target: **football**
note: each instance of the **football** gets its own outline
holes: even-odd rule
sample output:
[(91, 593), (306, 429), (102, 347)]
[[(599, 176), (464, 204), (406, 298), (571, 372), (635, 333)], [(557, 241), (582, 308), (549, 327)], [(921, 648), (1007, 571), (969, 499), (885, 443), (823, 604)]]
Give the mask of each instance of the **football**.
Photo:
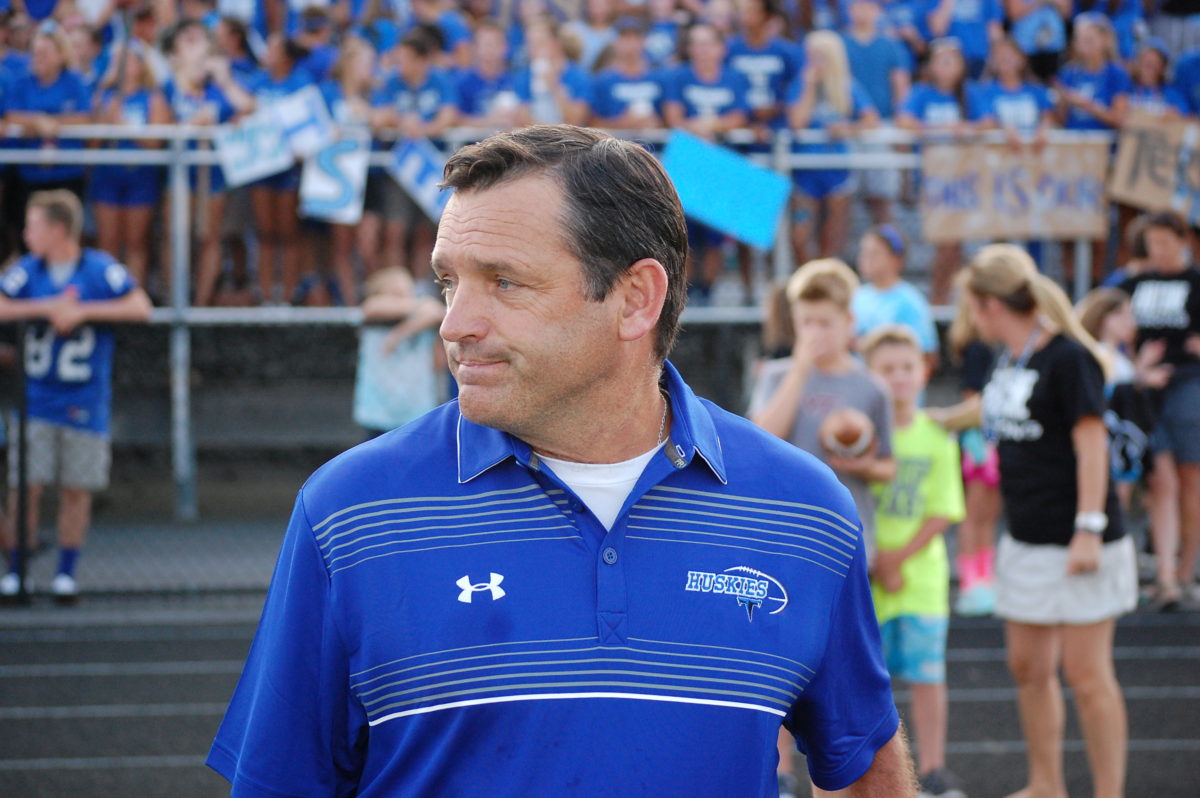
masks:
[(823, 421), (819, 429), (819, 436), (823, 447), (831, 454), (847, 458), (857, 457), (867, 452), (875, 438), (875, 428), (869, 417), (855, 408), (843, 407), (830, 413)]

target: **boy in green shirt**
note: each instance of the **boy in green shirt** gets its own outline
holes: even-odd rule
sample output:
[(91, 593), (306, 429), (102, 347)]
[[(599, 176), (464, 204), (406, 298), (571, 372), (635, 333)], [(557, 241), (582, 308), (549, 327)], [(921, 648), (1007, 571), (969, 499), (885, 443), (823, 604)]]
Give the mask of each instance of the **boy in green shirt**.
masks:
[(876, 495), (876, 535), (877, 553), (872, 572), (872, 590), (888, 668), (893, 678), (909, 683), (912, 693), (912, 723), (919, 752), (919, 767), (922, 798), (964, 798), (955, 778), (945, 767), (945, 746), (947, 731), (947, 695), (945, 681), (945, 656), (949, 609), (949, 567), (943, 533), (965, 515), (958, 446), (953, 438), (919, 409), (918, 403), (927, 383), (928, 370), (918, 340), (909, 328), (899, 325), (887, 325), (876, 330), (864, 342), (863, 351), (869, 370), (887, 384), (892, 396), (893, 421), (892, 438), (898, 473), (891, 482), (872, 485)]

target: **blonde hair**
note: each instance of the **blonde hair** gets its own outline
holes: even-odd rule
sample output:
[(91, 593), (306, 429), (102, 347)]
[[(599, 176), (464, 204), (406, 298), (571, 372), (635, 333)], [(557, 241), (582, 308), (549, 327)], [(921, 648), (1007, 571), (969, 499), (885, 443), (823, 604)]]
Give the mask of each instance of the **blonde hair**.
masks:
[(73, 71), (78, 70), (78, 60), (74, 45), (70, 40), (62, 26), (55, 25), (51, 26), (43, 26), (35, 35), (34, 39), (41, 38), (47, 39), (54, 44), (59, 54), (63, 69)]
[(38, 208), (42, 210), (47, 220), (65, 227), (71, 239), (78, 241), (82, 233), (84, 218), (83, 206), (78, 196), (66, 189), (55, 189), (34, 192), (27, 201), (26, 209)]
[(1083, 328), (1095, 339), (1100, 340), (1103, 325), (1106, 318), (1115, 311), (1130, 302), (1130, 296), (1120, 289), (1113, 287), (1099, 287), (1091, 291), (1075, 305), (1075, 312)]
[(811, 62), (814, 56), (819, 56), (824, 63), (825, 69), (818, 87), (818, 95), (829, 103), (841, 116), (847, 117), (852, 113), (851, 76), (845, 46), (840, 35), (831, 31), (813, 31), (805, 36), (805, 47)]
[(376, 272), (365, 282), (365, 295), (369, 297), (389, 293), (396, 280), (404, 282), (410, 294), (415, 288), (415, 283), (411, 274), (408, 270), (402, 267), (385, 267)]
[(1032, 259), (1023, 248), (1010, 244), (992, 244), (982, 248), (966, 266), (963, 273), (962, 286), (978, 298), (993, 297), (1014, 313), (1024, 315), (1039, 313), (1058, 331), (1083, 345), (1093, 356), (1107, 375), (1110, 368), (1110, 359), (1073, 313), (1070, 302), (1064, 291), (1053, 281), (1038, 272)]
[[(966, 299), (967, 293), (965, 289), (959, 291), (956, 303), (956, 311), (947, 333), (948, 343), (952, 356), (960, 361), (964, 351), (969, 344), (982, 338), (972, 316)], [(960, 278), (960, 284), (966, 281)]]
[(375, 51), (373, 46), (363, 39), (355, 36), (345, 37), (339, 48), (338, 56), (330, 72), (330, 76), (335, 80), (342, 91), (346, 92), (346, 74), (352, 61), (363, 53), (369, 53), (374, 57)]
[(842, 310), (849, 311), (851, 301), (860, 284), (858, 277), (844, 261), (836, 258), (822, 258), (807, 262), (794, 272), (787, 284), (786, 292), (788, 300), (793, 303), (803, 301), (810, 302), (829, 301), (839, 306)]
[(866, 336), (860, 348), (864, 359), (869, 363), (880, 348), (887, 346), (902, 346), (910, 348), (920, 357), (923, 353), (919, 340), (911, 328), (905, 325), (897, 324), (886, 324), (874, 330)]

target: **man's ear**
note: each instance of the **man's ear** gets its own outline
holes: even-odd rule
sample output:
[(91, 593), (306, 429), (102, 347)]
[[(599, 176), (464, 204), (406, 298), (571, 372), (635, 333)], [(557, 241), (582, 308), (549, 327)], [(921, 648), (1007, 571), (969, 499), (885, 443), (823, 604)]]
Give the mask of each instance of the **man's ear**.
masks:
[(657, 325), (667, 293), (668, 277), (665, 269), (660, 262), (652, 258), (644, 258), (634, 263), (613, 288), (619, 299), (618, 335), (621, 341), (634, 341), (653, 333)]

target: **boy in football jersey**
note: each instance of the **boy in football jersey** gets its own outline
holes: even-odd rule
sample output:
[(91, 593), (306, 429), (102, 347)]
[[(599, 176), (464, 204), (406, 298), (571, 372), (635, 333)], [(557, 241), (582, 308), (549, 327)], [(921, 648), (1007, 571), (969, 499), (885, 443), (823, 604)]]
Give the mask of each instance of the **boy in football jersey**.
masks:
[[(0, 321), (29, 320), (24, 336), (27, 412), (28, 525), (24, 532), (31, 543), (37, 528), (39, 502), (44, 486), (57, 482), (59, 489), (58, 531), (60, 556), (51, 591), (57, 600), (70, 603), (79, 595), (73, 572), (90, 523), (92, 493), (107, 487), (110, 457), (109, 424), (114, 333), (102, 323), (147, 321), (152, 303), (123, 266), (106, 253), (79, 246), (84, 213), (78, 199), (66, 190), (34, 193), (27, 206), (24, 238), (30, 253), (11, 267), (0, 280)], [(14, 548), (9, 557), (10, 572), (0, 579), (0, 596), (14, 596), (18, 590), (18, 559)], [(16, 504), (16, 445), (10, 447), (10, 503)], [(14, 545), (15, 533), (5, 542)]]

